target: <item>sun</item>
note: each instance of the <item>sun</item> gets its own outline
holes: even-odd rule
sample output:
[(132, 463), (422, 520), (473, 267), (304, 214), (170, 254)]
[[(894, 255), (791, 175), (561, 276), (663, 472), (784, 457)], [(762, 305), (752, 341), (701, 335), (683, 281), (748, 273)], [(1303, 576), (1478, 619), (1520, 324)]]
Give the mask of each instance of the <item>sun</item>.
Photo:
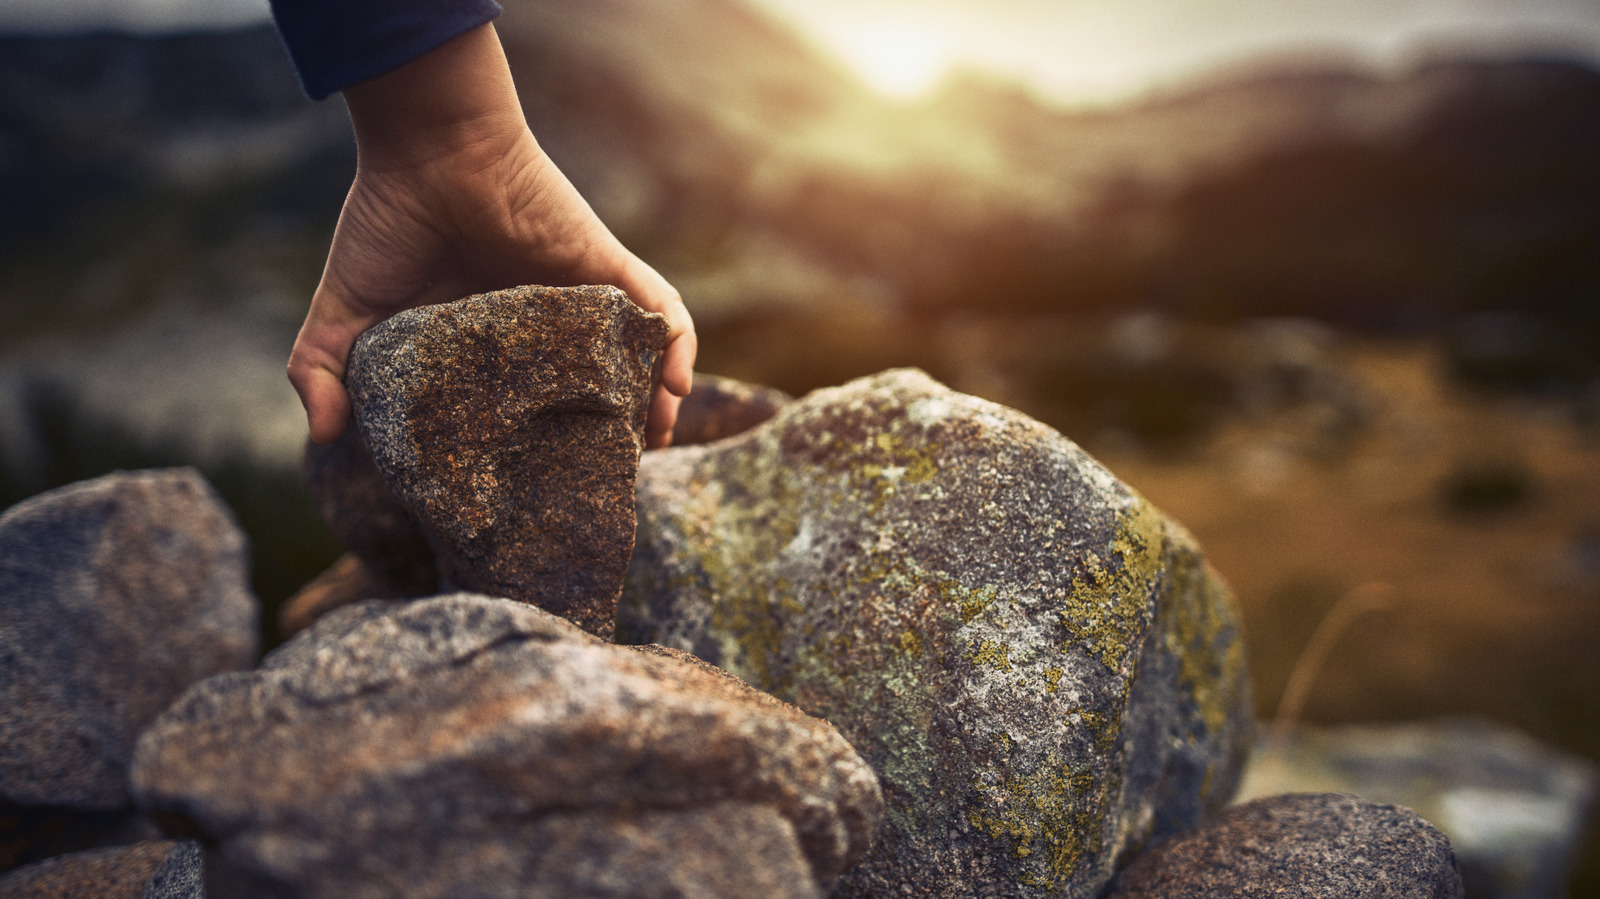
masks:
[(905, 16), (879, 18), (861, 16), (835, 31), (833, 44), (849, 66), (877, 91), (897, 99), (912, 99), (927, 93), (946, 75), (954, 59), (954, 42), (945, 32)]

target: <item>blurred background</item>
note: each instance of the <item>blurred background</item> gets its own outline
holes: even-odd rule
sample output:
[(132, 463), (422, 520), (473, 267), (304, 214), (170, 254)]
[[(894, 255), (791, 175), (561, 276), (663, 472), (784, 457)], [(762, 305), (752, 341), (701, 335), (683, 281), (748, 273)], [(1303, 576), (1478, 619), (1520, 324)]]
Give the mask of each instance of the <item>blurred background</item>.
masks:
[[(511, 0), (498, 24), (536, 135), (617, 234), (680, 287), (701, 331), (701, 369), (801, 393), (895, 365), (918, 365), (955, 388), (1017, 407), (1062, 430), (1195, 533), (1241, 600), (1262, 717), (1271, 718), (1310, 636), (1342, 597), (1381, 585), (1388, 604), (1352, 618), (1311, 682), (1301, 717), (1310, 722), (1386, 722), (1468, 713), (1508, 724), (1579, 757), (1600, 758), (1600, 8), (1591, 0), (990, 0)], [(195, 463), (218, 485), (254, 540), (256, 588), (271, 610), (339, 553), (299, 485), (304, 422), (282, 371), (355, 163), (343, 106), (306, 101), (257, 0), (3, 0), (0, 4), (0, 505), (112, 468)], [(1600, 895), (1600, 857), (1592, 838), (1571, 895)]]

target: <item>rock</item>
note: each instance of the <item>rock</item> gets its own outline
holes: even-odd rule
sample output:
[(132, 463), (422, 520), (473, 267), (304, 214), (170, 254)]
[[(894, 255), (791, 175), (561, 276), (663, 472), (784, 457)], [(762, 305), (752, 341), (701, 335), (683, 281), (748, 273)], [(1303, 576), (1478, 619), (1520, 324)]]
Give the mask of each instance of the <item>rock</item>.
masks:
[(673, 444), (679, 446), (704, 444), (743, 432), (769, 419), (794, 398), (778, 389), (698, 372), (694, 375), (691, 393), (682, 401), (673, 435)]
[(1240, 794), (1243, 799), (1286, 792), (1333, 791), (1358, 795), (1368, 801), (1411, 807), (1447, 835), (1456, 854), (1467, 893), (1479, 899), (1561, 899), (1585, 841), (1586, 827), (1600, 787), (1600, 774), (1591, 763), (1548, 747), (1509, 727), (1481, 719), (1447, 718), (1390, 725), (1355, 725), (1322, 729), (1301, 728), (1283, 745), (1263, 744), (1246, 773)]
[(362, 436), (389, 484), (429, 537), (443, 577), (455, 586), (539, 605), (604, 638), (612, 634), (615, 602), (632, 548), (634, 531), (633, 484), (642, 445), (653, 365), (668, 332), (664, 317), (641, 311), (622, 292), (610, 287), (547, 288), (523, 287), (402, 312), (364, 333), (352, 352), (346, 381)]
[(126, 772), (138, 733), (193, 683), (214, 674), (251, 665), (257, 652), (259, 605), (246, 584), (246, 539), (203, 478), (191, 468), (115, 473), (55, 490), (18, 504), (0, 516), (0, 820), (16, 826), (0, 837), (7, 865), (33, 859), (28, 841), (73, 830), (77, 818), (92, 831), (114, 830), (129, 807)]
[(439, 579), (433, 551), (424, 533), (389, 486), (369, 454), (353, 419), (338, 440), (326, 445), (307, 440), (304, 456), (305, 477), (319, 512), (337, 538), (363, 563), (363, 568), (382, 585), (383, 591), (364, 598), (390, 598), (424, 596), (437, 592)]
[(638, 483), (639, 540), (618, 618), (618, 640), (661, 643), (687, 650), (835, 724), (880, 775), (889, 812), (885, 832), (869, 858), (842, 878), (837, 896), (1091, 895), (1110, 879), (1116, 858), (1153, 838), (1188, 827), (1232, 795), (1251, 727), (1244, 655), (1230, 596), (1188, 535), (1061, 435), (1013, 410), (951, 391), (919, 372), (901, 369), (813, 393), (739, 438), (645, 454)]
[(55, 857), (19, 868), (0, 878), (0, 899), (78, 899), (83, 896), (98, 899), (200, 899), (204, 898), (202, 853), (198, 843), (191, 840), (177, 841), (149, 841), (126, 846), (81, 851)]
[(232, 864), (253, 877), (309, 897), (392, 896), (392, 884), (406, 883), (406, 896), (515, 895), (667, 896), (672, 895), (822, 896), (839, 872), (863, 853), (883, 813), (874, 774), (832, 727), (675, 651), (611, 646), (540, 610), (504, 599), (457, 594), (402, 603), (370, 602), (340, 608), (267, 657), (258, 671), (220, 676), (195, 687), (142, 737), (133, 769), (133, 790), (141, 807), (193, 821)]
[(1106, 899), (1209, 899), (1221, 896), (1297, 896), (1337, 899), (1458, 899), (1464, 894), (1449, 839), (1410, 809), (1370, 803), (1341, 794), (1299, 794), (1267, 797), (1232, 808), (1198, 828), (1162, 842), (1136, 859), (1116, 880)]
[(391, 583), (374, 575), (362, 560), (352, 552), (342, 556), (331, 566), (288, 599), (279, 610), (279, 634), (286, 639), (300, 632), (333, 609), (370, 599), (396, 599), (407, 598), (394, 589)]

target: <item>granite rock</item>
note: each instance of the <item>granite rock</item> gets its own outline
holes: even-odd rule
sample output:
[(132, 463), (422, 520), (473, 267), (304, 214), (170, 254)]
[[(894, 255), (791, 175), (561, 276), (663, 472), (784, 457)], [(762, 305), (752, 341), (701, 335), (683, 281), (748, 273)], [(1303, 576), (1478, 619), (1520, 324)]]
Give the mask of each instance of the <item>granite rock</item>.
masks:
[(681, 403), (673, 436), (673, 445), (682, 446), (708, 443), (743, 432), (769, 419), (794, 398), (778, 389), (720, 376), (695, 372), (691, 392)]
[(918, 371), (897, 370), (811, 394), (739, 438), (645, 454), (638, 481), (639, 540), (618, 616), (618, 639), (680, 647), (835, 724), (880, 775), (887, 806), (886, 830), (870, 856), (841, 880), (837, 896), (1091, 896), (1109, 880), (1118, 858), (1226, 803), (1236, 783), (1251, 730), (1244, 653), (1230, 595), (1187, 534), (1061, 435), (1011, 409), (948, 390)]
[(382, 586), (383, 592), (366, 598), (414, 597), (437, 593), (439, 577), (433, 552), (424, 533), (378, 470), (353, 419), (338, 440), (326, 445), (307, 440), (303, 462), (307, 483), (319, 512), (335, 536), (362, 562), (364, 570)]
[(171, 841), (144, 841), (131, 845), (79, 851), (43, 860), (12, 871), (0, 878), (0, 899), (191, 899), (204, 899), (203, 858), (199, 844), (191, 840)]
[(364, 333), (352, 351), (346, 382), (362, 437), (390, 486), (427, 535), (444, 579), (456, 587), (514, 599), (545, 608), (604, 638), (612, 633), (615, 602), (631, 550), (634, 532), (633, 485), (642, 444), (654, 363), (666, 339), (666, 319), (639, 309), (621, 291), (608, 287), (523, 287), (401, 312)]
[(0, 516), (0, 820), (34, 832), (0, 834), (6, 862), (13, 863), (34, 857), (25, 844), (36, 837), (73, 831), (77, 815), (91, 832), (117, 830), (121, 812), (129, 809), (127, 771), (137, 734), (193, 683), (211, 675), (249, 666), (258, 652), (259, 604), (247, 585), (246, 538), (208, 484), (191, 468), (116, 473), (54, 490), (18, 504)]
[(1371, 803), (1343, 794), (1292, 794), (1263, 798), (1231, 808), (1195, 830), (1168, 839), (1147, 852), (1120, 874), (1106, 899), (1211, 899), (1215, 897), (1300, 896), (1321, 899), (1462, 899), (1462, 883), (1448, 838), (1410, 809)]
[(1563, 899), (1585, 840), (1600, 788), (1600, 773), (1591, 762), (1547, 746), (1506, 725), (1483, 719), (1454, 717), (1411, 722), (1296, 729), (1280, 742), (1264, 739), (1247, 770), (1240, 792), (1243, 799), (1292, 792), (1339, 792), (1415, 810), (1449, 837), (1467, 894), (1477, 899)]
[(693, 884), (726, 884), (713, 895), (818, 896), (866, 849), (882, 815), (881, 793), (870, 769), (831, 726), (674, 650), (609, 645), (540, 609), (503, 599), (456, 594), (400, 603), (373, 601), (340, 608), (268, 656), (258, 671), (217, 676), (192, 690), (141, 738), (133, 771), (134, 796), (152, 814), (175, 815), (197, 824), (237, 870), (305, 896), (388, 896), (399, 882), (407, 896), (514, 895), (670, 896), (703, 894)]

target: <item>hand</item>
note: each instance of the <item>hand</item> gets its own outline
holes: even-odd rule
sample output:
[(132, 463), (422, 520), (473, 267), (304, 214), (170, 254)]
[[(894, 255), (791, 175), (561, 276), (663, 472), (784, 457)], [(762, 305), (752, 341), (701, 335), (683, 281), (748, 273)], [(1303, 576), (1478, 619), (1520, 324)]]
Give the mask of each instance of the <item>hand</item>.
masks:
[(387, 74), (344, 90), (357, 136), (358, 170), (336, 227), (326, 266), (289, 360), (288, 373), (306, 409), (312, 438), (325, 444), (337, 438), (349, 420), (350, 406), (342, 381), (350, 348), (366, 328), (404, 309), (523, 284), (553, 285), (606, 284), (621, 288), (640, 308), (665, 315), (670, 329), (649, 408), (646, 446), (668, 445), (681, 398), (689, 392), (697, 346), (693, 323), (678, 293), (660, 275), (622, 246), (538, 145), (524, 120), (497, 35), (486, 24)]

